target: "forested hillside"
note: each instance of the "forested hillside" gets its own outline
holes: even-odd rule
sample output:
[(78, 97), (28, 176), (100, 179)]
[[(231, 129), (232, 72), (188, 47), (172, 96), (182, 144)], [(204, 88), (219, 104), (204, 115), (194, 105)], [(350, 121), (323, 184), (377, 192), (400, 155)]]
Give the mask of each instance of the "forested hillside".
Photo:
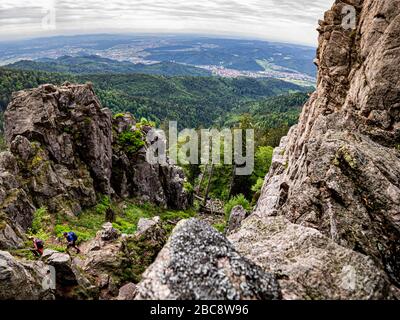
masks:
[(60, 84), (66, 81), (79, 83), (92, 82), (96, 91), (104, 106), (111, 108), (114, 112), (129, 111), (138, 118), (145, 117), (158, 123), (168, 120), (177, 120), (181, 127), (211, 126), (218, 118), (224, 118), (226, 113), (234, 110), (247, 103), (289, 92), (303, 92), (310, 89), (279, 80), (271, 79), (254, 79), (244, 78), (234, 79), (211, 77), (171, 77), (137, 74), (77, 75), (31, 71), (23, 71), (4, 69), (0, 68), (0, 107), (4, 110), (10, 100), (11, 92), (29, 88), (34, 88), (41, 84), (48, 83)]

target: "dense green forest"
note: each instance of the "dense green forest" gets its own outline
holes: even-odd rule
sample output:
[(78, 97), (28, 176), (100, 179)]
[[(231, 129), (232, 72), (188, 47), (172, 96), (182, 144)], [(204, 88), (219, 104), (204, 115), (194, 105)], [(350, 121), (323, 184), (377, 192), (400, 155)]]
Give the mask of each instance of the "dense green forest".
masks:
[(191, 127), (195, 128), (201, 126), (207, 127), (215, 124), (216, 119), (220, 119), (219, 124), (225, 122), (226, 114), (235, 110), (240, 110), (242, 106), (261, 99), (291, 92), (304, 92), (310, 89), (279, 80), (271, 79), (253, 79), (245, 78), (233, 79), (213, 77), (169, 77), (139, 74), (76, 75), (31, 71), (12, 70), (0, 68), (0, 107), (3, 111), (10, 100), (11, 93), (22, 89), (36, 87), (41, 84), (46, 83), (60, 84), (65, 81), (83, 83), (92, 81), (96, 92), (104, 106), (108, 107), (115, 112), (128, 111), (139, 118), (144, 117), (159, 124), (166, 120), (177, 120), (181, 127)]

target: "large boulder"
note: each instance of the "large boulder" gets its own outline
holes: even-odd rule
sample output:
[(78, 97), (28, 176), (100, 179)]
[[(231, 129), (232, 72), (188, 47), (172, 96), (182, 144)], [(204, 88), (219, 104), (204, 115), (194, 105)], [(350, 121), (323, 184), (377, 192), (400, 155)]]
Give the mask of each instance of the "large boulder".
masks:
[(43, 253), (41, 260), (48, 265), (54, 268), (55, 272), (55, 278), (56, 282), (55, 294), (56, 298), (63, 299), (97, 299), (99, 295), (99, 288), (93, 283), (92, 279), (81, 270), (74, 262), (70, 255), (47, 249)]
[(183, 299), (212, 300), (228, 299), (232, 300), (243, 299), (280, 299), (280, 288), (274, 275), (266, 272), (248, 260), (240, 256), (225, 237), (206, 224), (195, 219), (190, 220), (181, 221), (174, 230), (172, 235), (167, 244), (159, 254), (156, 261), (146, 270), (142, 280), (138, 286), (136, 299), (167, 300)]
[(55, 297), (50, 285), (47, 284), (46, 280), (50, 270), (43, 262), (26, 262), (18, 260), (9, 253), (8, 252), (0, 251), (0, 300), (53, 300)]
[[(111, 299), (116, 297), (119, 293), (118, 289), (122, 286), (128, 283), (138, 283), (141, 279), (142, 274), (146, 269), (155, 259), (160, 250), (162, 249), (167, 239), (166, 231), (164, 230), (159, 217), (152, 219), (144, 219), (140, 222), (138, 232), (132, 235), (120, 235), (112, 231), (109, 224), (105, 224), (102, 231), (97, 234), (96, 238), (82, 246), (82, 254), (73, 260), (73, 264), (86, 275), (94, 286), (98, 288), (100, 299)], [(105, 237), (105, 229), (107, 236)]]
[(339, 245), (315, 229), (305, 227), (291, 223), (283, 217), (271, 217), (262, 219), (254, 215), (245, 221), (239, 231), (228, 238), (235, 244), (236, 249), (247, 258), (261, 266), (265, 271), (277, 274), (284, 299), (295, 300), (313, 300), (330, 299), (347, 300), (384, 299), (392, 297), (390, 281), (384, 271), (378, 268), (370, 257), (343, 247)]
[(67, 254), (51, 250), (46, 249), (43, 254), (42, 259), (43, 262), (54, 267), (56, 271), (57, 277), (57, 284), (62, 285), (73, 285), (77, 283), (76, 278), (72, 266), (72, 261), (71, 257)]

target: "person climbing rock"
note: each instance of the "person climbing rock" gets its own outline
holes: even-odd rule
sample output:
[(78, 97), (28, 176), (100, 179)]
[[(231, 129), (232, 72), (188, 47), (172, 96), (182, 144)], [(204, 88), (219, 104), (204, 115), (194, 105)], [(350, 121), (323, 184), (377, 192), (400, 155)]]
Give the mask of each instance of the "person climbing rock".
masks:
[(34, 248), (35, 249), (31, 249), (31, 252), (37, 257), (42, 257), (44, 250), (44, 242), (43, 240), (32, 237), (30, 237), (30, 240), (32, 240)]
[(69, 248), (74, 248), (77, 252), (78, 255), (80, 253), (80, 249), (77, 247), (76, 242), (78, 240), (78, 236), (72, 231), (68, 232), (64, 232), (64, 237), (67, 241), (68, 242), (67, 247), (67, 252), (69, 252)]

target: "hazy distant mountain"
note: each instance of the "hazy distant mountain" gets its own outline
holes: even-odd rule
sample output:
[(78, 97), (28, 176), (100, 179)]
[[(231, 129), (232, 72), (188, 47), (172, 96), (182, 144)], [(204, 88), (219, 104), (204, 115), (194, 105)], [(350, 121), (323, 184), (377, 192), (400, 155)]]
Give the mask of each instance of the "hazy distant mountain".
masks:
[[(314, 78), (316, 74), (316, 68), (312, 62), (315, 56), (315, 48), (297, 45), (277, 43), (255, 40), (233, 39), (223, 39), (194, 36), (167, 36), (113, 35), (82, 35), (57, 37), (11, 42), (0, 42), (0, 64), (7, 64), (22, 60), (36, 60), (46, 58), (56, 59), (65, 56), (87, 56), (96, 55), (122, 62), (126, 61), (145, 64), (161, 62), (168, 62), (184, 64), (194, 66), (221, 67), (240, 71), (255, 72), (269, 72), (298, 73)], [(199, 70), (189, 69), (195, 73)], [(161, 69), (166, 67), (162, 64)]]

